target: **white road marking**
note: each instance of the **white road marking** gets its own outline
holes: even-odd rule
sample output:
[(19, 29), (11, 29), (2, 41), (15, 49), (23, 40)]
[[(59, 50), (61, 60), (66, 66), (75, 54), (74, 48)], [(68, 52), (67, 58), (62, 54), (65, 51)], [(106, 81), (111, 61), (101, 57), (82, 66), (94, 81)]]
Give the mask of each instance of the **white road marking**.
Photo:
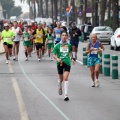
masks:
[(20, 62), (19, 63), (19, 64), (23, 73), (26, 77), (28, 80), (32, 85), (44, 98), (57, 110), (66, 120), (70, 120), (57, 106), (43, 93), (32, 81), (27, 75), (25, 72), (25, 71)]

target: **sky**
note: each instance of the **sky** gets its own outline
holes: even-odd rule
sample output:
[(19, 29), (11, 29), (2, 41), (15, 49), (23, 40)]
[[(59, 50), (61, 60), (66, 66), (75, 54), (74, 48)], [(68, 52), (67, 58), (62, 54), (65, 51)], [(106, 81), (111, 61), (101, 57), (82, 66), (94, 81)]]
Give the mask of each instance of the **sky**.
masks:
[(29, 12), (29, 7), (25, 1), (25, 3), (21, 3), (20, 0), (14, 0), (15, 2), (15, 6), (21, 6), (22, 8), (22, 12), (24, 13)]

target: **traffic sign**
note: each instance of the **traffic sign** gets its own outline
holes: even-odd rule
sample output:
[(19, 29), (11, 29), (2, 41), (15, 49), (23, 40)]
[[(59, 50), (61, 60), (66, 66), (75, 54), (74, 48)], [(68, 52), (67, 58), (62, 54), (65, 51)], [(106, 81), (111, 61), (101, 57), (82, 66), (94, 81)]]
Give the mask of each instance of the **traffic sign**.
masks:
[(87, 8), (86, 11), (86, 13), (92, 13), (92, 8)]

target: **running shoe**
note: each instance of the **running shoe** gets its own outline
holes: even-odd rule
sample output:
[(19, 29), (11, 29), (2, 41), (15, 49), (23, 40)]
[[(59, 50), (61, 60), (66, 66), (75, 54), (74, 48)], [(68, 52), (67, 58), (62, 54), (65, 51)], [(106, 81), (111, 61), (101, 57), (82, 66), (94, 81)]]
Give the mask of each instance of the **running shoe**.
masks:
[(14, 57), (13, 60), (16, 60), (16, 57)]
[(6, 64), (8, 64), (8, 60), (6, 60)]
[(53, 58), (50, 58), (51, 61), (53, 61)]
[(92, 82), (92, 85), (90, 86), (95, 87), (95, 82)]
[(25, 61), (29, 61), (28, 60), (27, 56)]
[(65, 101), (69, 101), (69, 99), (68, 95), (65, 95), (64, 100)]
[(39, 63), (40, 62), (40, 58), (38, 58)]
[(100, 85), (99, 80), (96, 80), (96, 87), (99, 87)]

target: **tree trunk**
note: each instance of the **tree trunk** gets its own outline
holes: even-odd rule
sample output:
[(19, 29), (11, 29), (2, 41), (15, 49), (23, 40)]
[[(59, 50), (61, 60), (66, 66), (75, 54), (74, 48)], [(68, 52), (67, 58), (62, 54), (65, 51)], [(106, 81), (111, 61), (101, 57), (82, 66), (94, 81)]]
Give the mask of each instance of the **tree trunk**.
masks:
[(63, 0), (60, 0), (60, 20), (62, 20), (63, 12)]
[(53, 0), (51, 0), (51, 16), (53, 22)]
[(36, 0), (37, 6), (37, 10), (38, 12), (37, 17), (40, 17), (40, 0)]
[(108, 7), (108, 20), (110, 20), (111, 16), (111, 0), (109, 0)]
[(43, 17), (43, 2), (44, 1), (40, 0), (40, 17)]
[(46, 0), (46, 18), (50, 17), (48, 15), (48, 0)]
[(58, 7), (57, 0), (53, 0), (54, 2), (54, 14), (55, 20), (57, 20), (58, 12)]
[(86, 12), (87, 6), (87, 2), (89, 1), (85, 0), (84, 1), (84, 3), (85, 7), (84, 5), (83, 16), (83, 21), (86, 22), (87, 22)]
[(101, 10), (100, 8), (101, 19), (100, 24), (101, 22), (101, 26), (104, 26), (105, 15), (106, 7), (106, 1), (105, 0), (101, 0), (100, 6)]
[(113, 12), (113, 25), (112, 23), (113, 27), (112, 25), (113, 30), (117, 30), (115, 29), (119, 27), (118, 14), (119, 10), (118, 12), (118, 4), (119, 0), (112, 0)]
[(36, 1), (34, 0), (34, 4), (33, 2), (34, 6), (34, 20), (36, 17)]

